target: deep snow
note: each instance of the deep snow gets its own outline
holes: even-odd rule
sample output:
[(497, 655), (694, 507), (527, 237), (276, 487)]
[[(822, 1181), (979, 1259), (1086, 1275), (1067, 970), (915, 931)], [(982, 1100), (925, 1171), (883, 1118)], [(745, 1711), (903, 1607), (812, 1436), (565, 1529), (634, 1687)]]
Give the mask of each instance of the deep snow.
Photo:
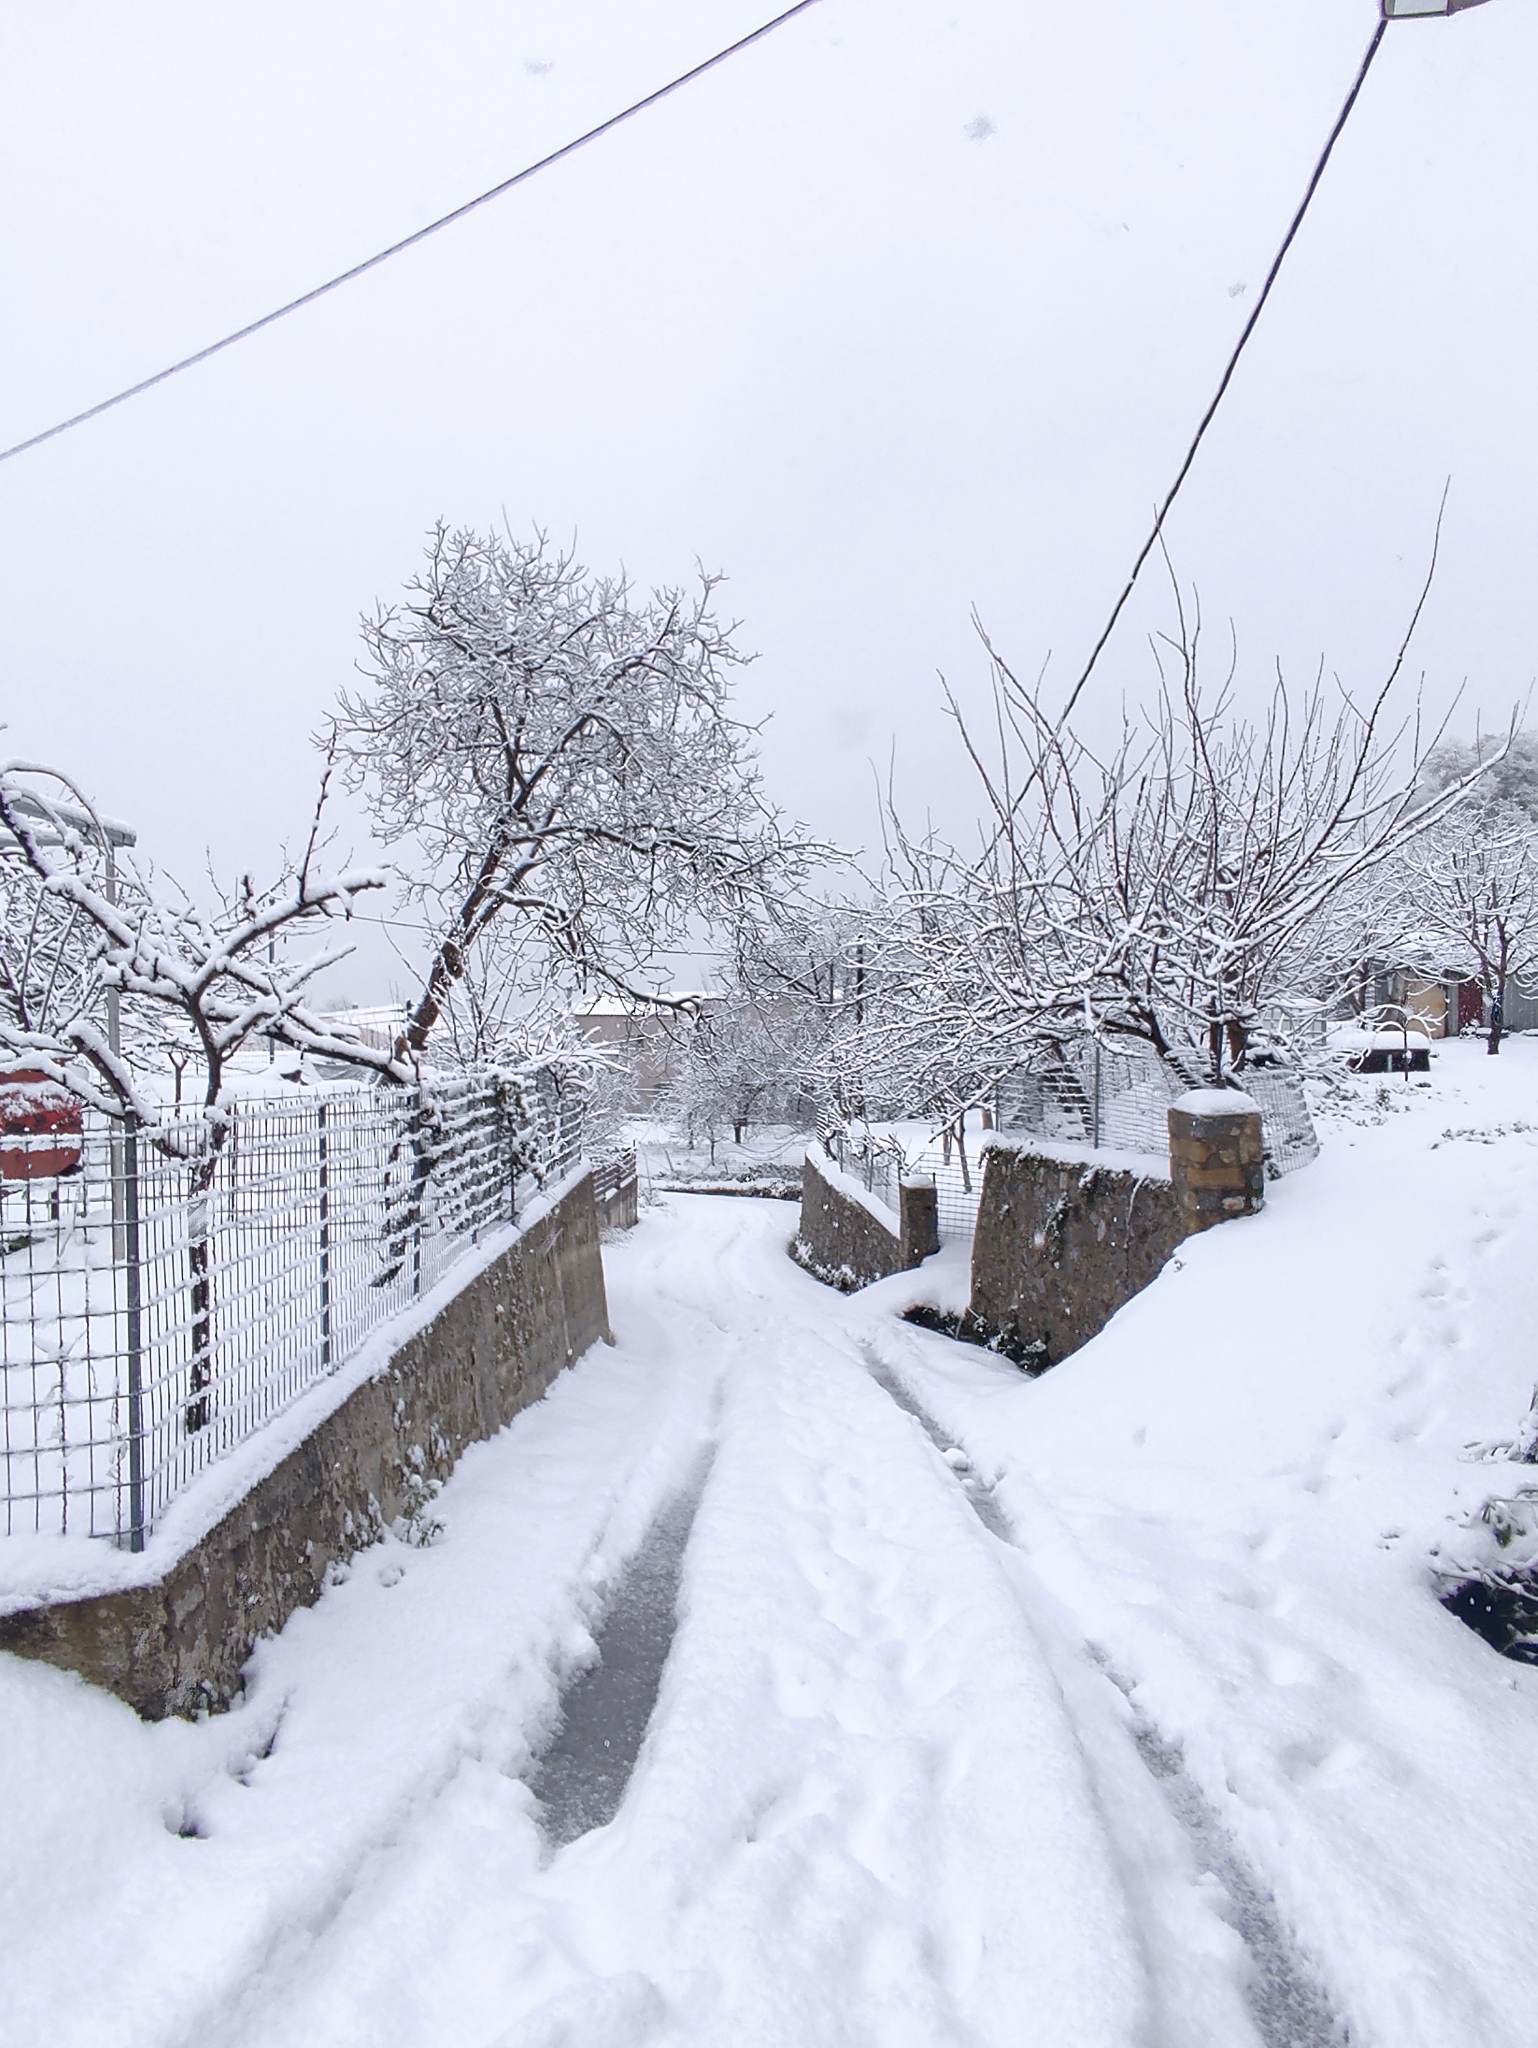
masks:
[(221, 1719), (151, 1728), (67, 1676), (0, 1658), (0, 2035), (72, 2048), (397, 2043), (403, 2048), (613, 2048), (647, 2043), (776, 2048), (1291, 2048), (1349, 2038), (1353, 2048), (1502, 2048), (1529, 2038), (1538, 1998), (1529, 1844), (1538, 1832), (1538, 1673), (1502, 1661), (1439, 1606), (1433, 1569), (1479, 1553), (1481, 1505), (1533, 1472), (1488, 1453), (1520, 1435), (1535, 1377), (1538, 1046), (1516, 1040), (1497, 1061), (1462, 1045), (1441, 1051), (1432, 1085), (1387, 1081), (1381, 1121), (1338, 1121), (1319, 1163), (1272, 1190), (1266, 1215), (1201, 1239), (1088, 1350), (1040, 1381), (897, 1320), (904, 1300), (957, 1294), (957, 1261), (842, 1300), (785, 1258), (794, 1213), (781, 1204), (680, 1198), (609, 1255), (616, 1350), (597, 1349), (497, 1440), (470, 1453), (433, 1508), (443, 1532), (424, 1549), (386, 1540), (254, 1658), (247, 1698)]

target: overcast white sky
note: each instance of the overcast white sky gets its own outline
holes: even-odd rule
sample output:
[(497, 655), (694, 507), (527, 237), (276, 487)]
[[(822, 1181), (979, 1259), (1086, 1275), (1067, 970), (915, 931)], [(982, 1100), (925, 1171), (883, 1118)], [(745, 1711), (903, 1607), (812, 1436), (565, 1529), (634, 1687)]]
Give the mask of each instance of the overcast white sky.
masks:
[[(971, 606), (1020, 668), (1077, 671), (1193, 428), (1373, 28), (1371, 0), (828, 0), (766, 45), (523, 191), (216, 362), (0, 470), (0, 694), (10, 750), (64, 763), (170, 867), (261, 865), (306, 816), (317, 765), (306, 740), (356, 657), (358, 613), (403, 583), (429, 521), (543, 523), (648, 581), (719, 565), (760, 660), (743, 688), (780, 801), (847, 845), (874, 838), (867, 762), (897, 739), (902, 780), (954, 817), (966, 801), (937, 713), (936, 670), (979, 684)], [(186, 0), (53, 0), (0, 11), (0, 445), (156, 368), (464, 199), (767, 16), (770, 0), (272, 0), (239, 9)], [(1497, 715), (1528, 687), (1534, 666), (1535, 405), (1538, 7), (1499, 0), (1462, 18), (1397, 27), (1169, 536), (1211, 614), (1234, 614), (1257, 690), (1280, 654), (1302, 683), (1322, 654), (1357, 684), (1382, 671), (1413, 599), (1444, 478), (1454, 477), (1444, 568), (1419, 652), (1437, 694), (1469, 677), (1473, 699)], [(1146, 635), (1166, 603), (1154, 579), (1100, 675), (1103, 713), (1148, 686)]]

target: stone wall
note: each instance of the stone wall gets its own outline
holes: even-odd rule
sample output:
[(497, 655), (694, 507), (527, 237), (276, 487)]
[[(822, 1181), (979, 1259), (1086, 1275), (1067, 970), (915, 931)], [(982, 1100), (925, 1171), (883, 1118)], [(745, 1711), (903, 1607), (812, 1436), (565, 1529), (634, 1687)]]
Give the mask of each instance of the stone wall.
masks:
[(815, 1154), (809, 1154), (804, 1167), (800, 1227), (791, 1247), (792, 1255), (814, 1276), (849, 1293), (899, 1272), (913, 1269), (938, 1248), (936, 1192), (932, 1184), (905, 1184), (901, 1190), (901, 1214), (888, 1223), (831, 1162), (824, 1167)]
[(1083, 1160), (1045, 1156), (1001, 1144), (988, 1149), (973, 1256), (969, 1322), (975, 1333), (998, 1341), (1033, 1369), (1045, 1369), (1079, 1349), (1159, 1273), (1188, 1230), (1171, 1180), (1099, 1163), (1089, 1154)]
[(401, 1347), (385, 1369), (359, 1387), (159, 1581), (144, 1588), (25, 1609), (0, 1618), (0, 1648), (72, 1669), (105, 1686), (151, 1719), (230, 1701), (254, 1642), (318, 1597), (330, 1566), (356, 1553), (398, 1518), (420, 1511), (467, 1445), (491, 1436), (542, 1394), (564, 1367), (610, 1333), (592, 1181), (585, 1178)]
[(1171, 1168), (1187, 1235), (1194, 1235), (1223, 1222), (1259, 1212), (1265, 1201), (1265, 1153), (1262, 1117), (1255, 1101), (1237, 1091), (1195, 1091), (1178, 1099), (1169, 1110)]

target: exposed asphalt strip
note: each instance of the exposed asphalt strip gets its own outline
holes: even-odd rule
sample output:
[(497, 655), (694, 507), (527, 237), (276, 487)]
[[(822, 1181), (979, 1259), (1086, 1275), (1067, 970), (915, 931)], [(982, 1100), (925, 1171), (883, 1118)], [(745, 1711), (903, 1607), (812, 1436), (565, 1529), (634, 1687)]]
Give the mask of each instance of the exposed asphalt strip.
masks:
[(651, 1719), (677, 1624), (677, 1601), (688, 1540), (715, 1454), (713, 1444), (702, 1452), (685, 1486), (664, 1506), (611, 1594), (594, 1635), (596, 1654), (568, 1683), (560, 1700), (560, 1717), (549, 1742), (533, 1766), (527, 1780), (540, 1806), (540, 1826), (549, 1846), (556, 1851), (612, 1821), (619, 1811)]
[[(1245, 1989), (1246, 2004), (1265, 2048), (1350, 2048), (1350, 2032), (1333, 2016), (1326, 1995), (1292, 1947), (1271, 1894), (1243, 1858), (1218, 1815), (1186, 1769), (1179, 1748), (1165, 1741), (1134, 1700), (1132, 1686), (1087, 1645), (1089, 1656), (1126, 1697), (1133, 1712), (1133, 1734), (1139, 1754), (1208, 1873), (1221, 1884), (1228, 1903), (1227, 1918), (1246, 1945), (1253, 1968)], [(860, 1348), (872, 1380), (926, 1432), (989, 1534), (1018, 1551), (1013, 1528), (991, 1489), (962, 1461), (949, 1437), (867, 1345)]]

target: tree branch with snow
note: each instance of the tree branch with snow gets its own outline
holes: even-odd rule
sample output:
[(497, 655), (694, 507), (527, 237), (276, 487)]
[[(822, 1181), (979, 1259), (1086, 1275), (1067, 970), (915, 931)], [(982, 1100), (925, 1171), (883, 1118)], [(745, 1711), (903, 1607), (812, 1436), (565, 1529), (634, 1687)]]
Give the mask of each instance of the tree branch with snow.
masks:
[(508, 967), (648, 999), (641, 983), (654, 956), (792, 892), (826, 852), (785, 822), (763, 794), (752, 729), (732, 713), (731, 682), (746, 658), (713, 608), (720, 579), (702, 574), (696, 587), (638, 593), (625, 577), (594, 575), (540, 532), (524, 541), (438, 526), (406, 598), (364, 623), (368, 687), (341, 699), (328, 740), (350, 786), (365, 796), (380, 840), (422, 857), (410, 895), (426, 913), (431, 945), (422, 985), (396, 1050), (402, 1059), (419, 1060), (480, 947), (494, 937), (507, 946)]

